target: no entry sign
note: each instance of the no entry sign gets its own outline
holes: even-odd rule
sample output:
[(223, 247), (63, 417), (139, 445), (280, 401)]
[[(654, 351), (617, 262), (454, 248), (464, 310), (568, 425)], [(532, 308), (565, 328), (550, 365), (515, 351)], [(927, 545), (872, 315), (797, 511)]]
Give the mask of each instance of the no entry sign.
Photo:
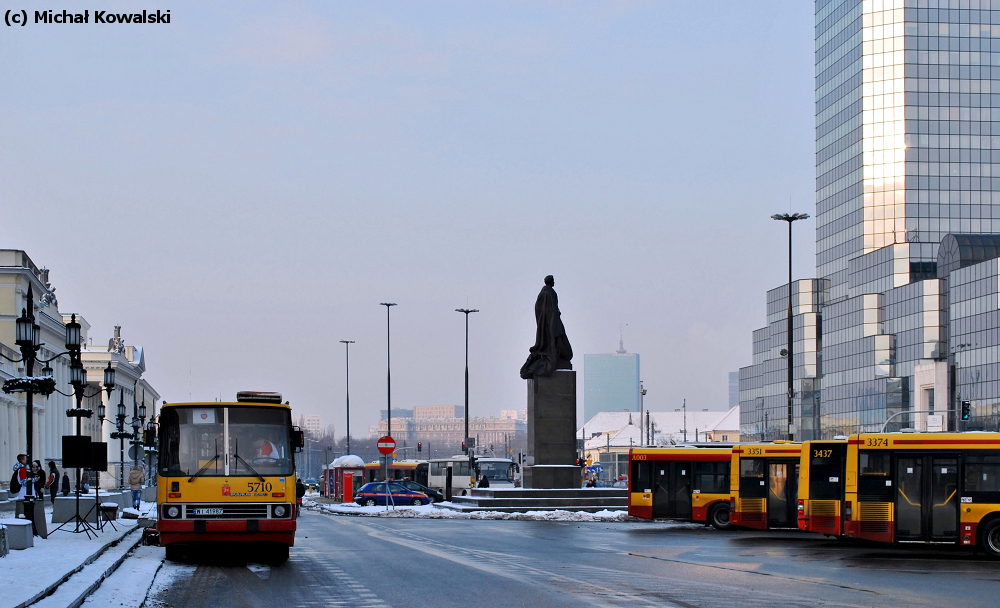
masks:
[(388, 436), (384, 436), (378, 440), (377, 445), (378, 450), (382, 455), (387, 455), (395, 451), (396, 446), (396, 442), (393, 438)]

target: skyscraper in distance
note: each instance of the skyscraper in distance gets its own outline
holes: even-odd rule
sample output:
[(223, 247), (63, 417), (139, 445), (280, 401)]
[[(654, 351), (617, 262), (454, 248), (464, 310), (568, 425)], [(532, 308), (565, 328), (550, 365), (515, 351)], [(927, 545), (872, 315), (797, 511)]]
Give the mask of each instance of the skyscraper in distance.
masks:
[(584, 354), (584, 421), (589, 420), (599, 412), (613, 412), (627, 409), (638, 413), (640, 406), (639, 384), (640, 378), (640, 356), (636, 353), (627, 353), (621, 339), (619, 348), (614, 354)]

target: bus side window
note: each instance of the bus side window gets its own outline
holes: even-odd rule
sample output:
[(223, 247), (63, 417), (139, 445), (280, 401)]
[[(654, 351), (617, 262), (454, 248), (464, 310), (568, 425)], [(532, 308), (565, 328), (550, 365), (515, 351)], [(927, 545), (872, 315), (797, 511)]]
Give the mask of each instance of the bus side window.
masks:
[(861, 475), (875, 475), (885, 477), (889, 476), (890, 472), (890, 455), (888, 452), (866, 451), (860, 451), (859, 467)]
[(965, 469), (964, 489), (968, 492), (1000, 492), (1000, 455), (969, 455), (966, 460)]
[(652, 478), (650, 472), (651, 463), (648, 461), (633, 461), (631, 469), (631, 486), (633, 492), (641, 492), (652, 487)]

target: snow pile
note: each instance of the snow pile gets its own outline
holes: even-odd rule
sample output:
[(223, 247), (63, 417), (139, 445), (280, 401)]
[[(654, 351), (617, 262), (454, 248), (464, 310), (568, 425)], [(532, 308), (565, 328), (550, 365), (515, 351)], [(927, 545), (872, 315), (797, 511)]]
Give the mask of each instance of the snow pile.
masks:
[[(414, 506), (398, 506), (394, 509), (383, 506), (366, 507), (351, 503), (317, 505), (313, 502), (310, 506), (332, 514), (371, 517), (444, 519), (512, 520), (533, 521), (615, 522), (630, 521), (634, 519), (624, 511), (603, 510), (595, 513), (558, 510), (550, 511), (531, 511), (520, 513), (489, 511), (462, 512), (432, 505)], [(451, 503), (437, 503), (443, 505)]]

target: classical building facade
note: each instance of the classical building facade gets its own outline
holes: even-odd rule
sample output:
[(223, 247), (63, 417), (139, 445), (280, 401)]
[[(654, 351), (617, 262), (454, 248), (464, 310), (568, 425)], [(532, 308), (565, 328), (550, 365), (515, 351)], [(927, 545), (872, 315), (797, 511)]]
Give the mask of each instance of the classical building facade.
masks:
[[(767, 292), (768, 326), (753, 332), (753, 364), (740, 370), (741, 435), (745, 438), (780, 438), (788, 434), (785, 343), (789, 296), (793, 305), (794, 438), (802, 440), (886, 428), (997, 429), (1000, 404), (999, 306), (995, 271), (1000, 229), (1000, 1), (984, 0), (957, 3), (940, 0), (817, 0), (816, 5), (816, 279), (801, 279)], [(960, 422), (955, 412), (964, 400), (972, 401), (973, 419)]]

